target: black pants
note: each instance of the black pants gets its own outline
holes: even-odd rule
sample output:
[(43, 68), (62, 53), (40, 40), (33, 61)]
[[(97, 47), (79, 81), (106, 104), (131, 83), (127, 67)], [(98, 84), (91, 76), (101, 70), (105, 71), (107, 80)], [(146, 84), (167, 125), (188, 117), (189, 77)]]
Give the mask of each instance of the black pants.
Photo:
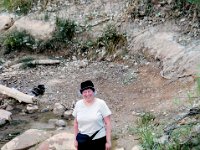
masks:
[(103, 138), (96, 139), (91, 141), (87, 143), (82, 144), (78, 143), (78, 150), (105, 150), (106, 138), (107, 137), (101, 137)]

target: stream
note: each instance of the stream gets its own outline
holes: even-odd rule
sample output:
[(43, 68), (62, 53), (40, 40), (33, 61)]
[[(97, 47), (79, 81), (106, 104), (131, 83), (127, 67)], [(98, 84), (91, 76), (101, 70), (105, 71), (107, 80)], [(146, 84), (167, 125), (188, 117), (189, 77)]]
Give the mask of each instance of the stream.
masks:
[[(55, 115), (50, 110), (50, 112), (27, 114), (17, 112), (20, 110), (12, 110), (14, 111), (10, 111), (13, 113), (11, 121), (3, 126), (0, 127), (0, 147), (1, 147), (8, 142), (17, 136), (18, 136), (24, 132), (29, 129), (38, 129), (42, 130), (51, 131), (56, 130), (56, 126), (47, 122), (51, 119), (62, 119)], [(66, 126), (64, 129), (66, 131), (70, 133), (73, 133), (73, 120), (65, 120), (67, 125)], [(113, 147), (112, 150), (116, 147), (116, 140), (113, 140), (112, 143), (113, 143)]]
[[(0, 128), (0, 147), (4, 146), (3, 145), (24, 132), (29, 129), (37, 129), (51, 131), (56, 130), (56, 126), (47, 122), (51, 119), (62, 119), (57, 116), (56, 116), (51, 112), (38, 113), (28, 114), (20, 113), (16, 113), (17, 111), (15, 110), (13, 111), (11, 111), (13, 115), (12, 116), (12, 120), (8, 123), (1, 127)], [(70, 133), (73, 133), (73, 121), (71, 120), (65, 120), (67, 125), (66, 126), (64, 129), (66, 131)]]

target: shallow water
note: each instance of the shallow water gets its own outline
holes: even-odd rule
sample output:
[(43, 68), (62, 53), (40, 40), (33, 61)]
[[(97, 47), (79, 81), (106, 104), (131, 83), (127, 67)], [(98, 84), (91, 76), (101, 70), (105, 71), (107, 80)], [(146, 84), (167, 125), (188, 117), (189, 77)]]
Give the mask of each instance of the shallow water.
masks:
[[(13, 113), (12, 118), (12, 120), (8, 123), (0, 128), (0, 147), (1, 147), (6, 143), (27, 130), (32, 128), (32, 129), (51, 130), (56, 130), (56, 129), (55, 125), (49, 124), (48, 121), (50, 119), (61, 119), (53, 114), (52, 112), (47, 112), (43, 113), (26, 114), (18, 113)], [(71, 121), (67, 121), (65, 120), (67, 123), (67, 127), (65, 127), (65, 131), (73, 132), (73, 127)]]
[[(29, 129), (37, 129), (51, 131), (57, 130), (56, 129), (55, 125), (48, 123), (49, 119), (62, 119), (55, 115), (51, 112), (46, 112), (44, 113), (25, 114), (16, 113), (12, 118), (14, 119), (9, 123), (8, 123), (0, 128), (0, 147), (1, 147), (8, 142), (17, 136)], [(68, 132), (73, 133), (73, 120), (65, 120), (67, 125), (65, 125), (67, 126), (63, 129)], [(112, 150), (114, 150), (116, 146), (117, 145), (116, 140), (112, 140)]]

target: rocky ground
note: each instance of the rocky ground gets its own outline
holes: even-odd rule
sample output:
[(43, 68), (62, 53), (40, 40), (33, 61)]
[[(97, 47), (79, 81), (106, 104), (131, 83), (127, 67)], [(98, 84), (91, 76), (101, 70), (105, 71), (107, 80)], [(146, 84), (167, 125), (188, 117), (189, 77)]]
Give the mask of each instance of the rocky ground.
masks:
[[(112, 130), (113, 139), (115, 139), (114, 145), (117, 147), (123, 147), (128, 150), (132, 148), (138, 141), (137, 137), (129, 132), (129, 128), (134, 126), (138, 117), (138, 115), (144, 112), (150, 112), (155, 115), (158, 122), (162, 119), (166, 120), (185, 109), (184, 104), (187, 99), (186, 93), (190, 90), (194, 82), (192, 78), (182, 78), (178, 80), (166, 80), (160, 76), (160, 72), (159, 63), (153, 62), (146, 62), (139, 65), (126, 62), (89, 62), (86, 60), (77, 60), (71, 61), (63, 60), (61, 64), (50, 66), (36, 66), (36, 68), (28, 69), (22, 70), (24, 69), (11, 70), (13, 69), (4, 70), (0, 75), (1, 83), (10, 87), (15, 88), (22, 92), (30, 94), (33, 87), (39, 84), (44, 84), (46, 88), (44, 95), (40, 97), (39, 108), (41, 110), (47, 108), (52, 108), (56, 102), (60, 102), (68, 108), (71, 108), (74, 102), (80, 98), (79, 87), (80, 82), (90, 79), (94, 82), (97, 92), (96, 96), (105, 100), (112, 111), (112, 124), (113, 132)], [(39, 113), (28, 115), (22, 115), (21, 110), (23, 110), (24, 104), (17, 104), (18, 108), (14, 111), (13, 119), (17, 118), (31, 122), (42, 119), (42, 115)], [(11, 125), (7, 125), (1, 129), (1, 135), (11, 132), (16, 129)], [(29, 127), (21, 125), (21, 131), (25, 130)], [(22, 121), (21, 123), (27, 124)]]

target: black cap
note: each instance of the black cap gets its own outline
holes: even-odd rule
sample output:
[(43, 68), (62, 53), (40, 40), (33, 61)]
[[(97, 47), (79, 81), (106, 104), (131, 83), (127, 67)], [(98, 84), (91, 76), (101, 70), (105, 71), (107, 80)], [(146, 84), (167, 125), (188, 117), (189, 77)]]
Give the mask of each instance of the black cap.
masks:
[(88, 80), (83, 82), (82, 81), (81, 86), (80, 93), (82, 94), (83, 91), (87, 89), (89, 89), (93, 90), (94, 93), (95, 91), (94, 85), (91, 80)]

